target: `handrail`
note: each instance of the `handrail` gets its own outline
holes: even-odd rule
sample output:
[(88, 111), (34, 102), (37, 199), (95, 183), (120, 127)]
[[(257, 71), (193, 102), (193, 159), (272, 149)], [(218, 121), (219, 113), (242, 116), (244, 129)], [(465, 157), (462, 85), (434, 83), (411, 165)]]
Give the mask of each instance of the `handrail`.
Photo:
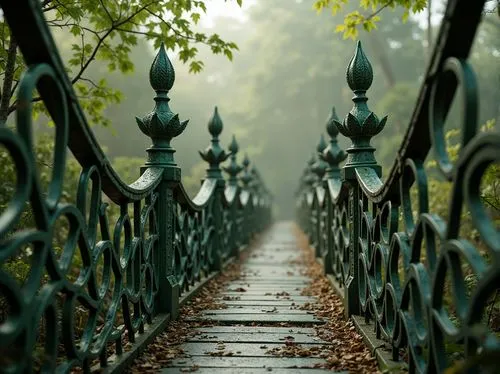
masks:
[[(72, 125), (69, 128), (68, 146), (82, 167), (93, 165), (97, 166), (101, 175), (103, 192), (114, 202), (118, 204), (123, 201), (133, 201), (143, 199), (155, 186), (159, 181), (151, 183), (144, 183), (144, 177), (129, 185), (123, 181), (115, 171), (100, 146), (87, 122), (69, 78), (66, 73), (56, 46), (41, 9), (41, 3), (36, 1), (1, 1), (1, 6), (12, 33), (16, 36), (16, 40), (27, 66), (46, 64), (52, 69), (51, 73), (60, 86), (61, 92), (66, 98), (67, 123)], [(35, 84), (52, 118), (57, 118), (57, 114), (61, 109), (58, 102), (49, 98), (53, 91), (53, 82), (44, 79), (34, 82), (30, 82), (30, 85)], [(18, 108), (27, 109), (31, 107), (29, 103), (19, 102)], [(148, 186), (148, 190), (141, 187)]]
[[(147, 151), (148, 156), (137, 180), (129, 185), (123, 182), (103, 152), (84, 116), (42, 13), (40, 2), (35, 0), (0, 1), (3, 13), (28, 67), (20, 82), (16, 115), (16, 131), (0, 124), (0, 146), (4, 146), (15, 165), (17, 184), (6, 209), (0, 213), (0, 372), (69, 372), (77, 367), (88, 373), (92, 368), (109, 366), (112, 353), (114, 369), (119, 367), (128, 349), (138, 350), (151, 338), (135, 339), (140, 335), (153, 336), (161, 332), (160, 327), (180, 314), (179, 304), (186, 291), (206, 280), (215, 272), (221, 271), (229, 259), (236, 259), (256, 235), (262, 232), (272, 221), (271, 196), (255, 168), (249, 172), (250, 162), (246, 156), (243, 167), (236, 162), (238, 146), (234, 137), (227, 153), (220, 145), (219, 138), (223, 125), (217, 109), (208, 124), (211, 143), (200, 155), (208, 164), (206, 176), (196, 196), (191, 200), (181, 181), (181, 170), (175, 161), (171, 140), (182, 133), (187, 124), (170, 110), (168, 94), (173, 85), (175, 76), (173, 67), (162, 44), (150, 68), (150, 84), (156, 93), (154, 110), (136, 120), (141, 131), (153, 141)], [(55, 139), (52, 178), (45, 192), (39, 180), (32, 130), (32, 100), (35, 87), (55, 124)], [(71, 203), (62, 195), (68, 147), (82, 168), (76, 194), (76, 204)], [(12, 265), (20, 261), (30, 270), (26, 280), (21, 280)], [(33, 213), (33, 219), (20, 225), (21, 216), (28, 207)], [(227, 184), (220, 165), (230, 157), (232, 162), (224, 170), (229, 176)], [(60, 222), (67, 222), (67, 227), (59, 228)], [(46, 341), (44, 346), (37, 345), (40, 340)]]
[[(433, 53), (408, 127), (387, 179), (383, 180), (370, 140), (382, 131), (388, 118), (379, 119), (368, 107), (366, 94), (373, 80), (372, 68), (359, 43), (347, 69), (347, 82), (354, 93), (353, 108), (341, 123), (333, 110), (326, 126), (331, 142), (326, 148), (322, 138), (317, 148), (317, 158), (309, 160), (300, 181), (297, 193), (297, 219), (322, 263), (344, 301), (346, 316), (353, 318), (359, 330), (364, 333), (360, 316), (392, 350), (392, 359), (408, 366), (410, 373), (441, 373), (451, 368), (453, 372), (493, 372), (497, 369), (491, 357), (500, 354), (500, 339), (491, 326), (481, 318), (497, 293), (500, 280), (500, 233), (480, 200), (480, 181), (491, 164), (500, 164), (500, 137), (498, 133), (477, 134), (478, 95), (474, 74), (467, 60), (481, 16), (485, 1), (449, 0)], [(439, 170), (451, 187), (449, 211), (444, 218), (440, 217), (429, 204), (427, 175), (424, 166), (431, 147)], [(453, 165), (445, 149), (444, 124), (454, 96), (459, 88), (463, 94), (460, 153)], [(470, 213), (470, 223), (478, 233), (477, 238), (469, 239), (460, 232), (464, 208)], [(345, 164), (338, 166), (347, 156), (339, 147), (336, 139), (339, 132), (352, 141)], [(448, 353), (451, 348), (464, 360), (457, 360)], [(447, 291), (452, 295), (448, 299), (444, 298)]]
[[(365, 175), (370, 179), (362, 183), (365, 192), (374, 202), (380, 202), (388, 200), (398, 194), (399, 183), (402, 173), (401, 160), (409, 159), (425, 159), (432, 146), (433, 138), (430, 133), (434, 130), (430, 120), (431, 99), (444, 101), (450, 103), (455, 90), (450, 90), (446, 92), (440, 92), (447, 98), (438, 98), (431, 92), (436, 89), (436, 83), (443, 75), (443, 68), (450, 58), (460, 59), (467, 59), (478, 27), (485, 1), (472, 1), (448, 0), (446, 9), (435, 44), (438, 48), (434, 49), (426, 71), (426, 78), (422, 83), (416, 105), (394, 162), (388, 176), (385, 181), (377, 181), (379, 178), (369, 173)], [(474, 134), (467, 134), (469, 138)], [(464, 23), (468, 27), (463, 27)]]

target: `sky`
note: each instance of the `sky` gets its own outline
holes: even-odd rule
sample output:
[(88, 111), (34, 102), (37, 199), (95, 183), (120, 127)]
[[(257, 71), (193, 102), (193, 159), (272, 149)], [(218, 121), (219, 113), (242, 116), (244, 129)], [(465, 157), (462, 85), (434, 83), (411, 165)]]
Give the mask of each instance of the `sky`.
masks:
[[(210, 28), (214, 26), (214, 19), (220, 16), (230, 17), (234, 18), (243, 23), (248, 21), (247, 10), (256, 3), (256, 0), (244, 0), (241, 8), (235, 0), (211, 0), (206, 3), (207, 7), (207, 14), (203, 15), (200, 20), (200, 24), (204, 27)], [(271, 1), (273, 0), (266, 0)]]
[[(201, 17), (201, 25), (209, 28), (214, 26), (214, 19), (220, 16), (232, 17), (243, 23), (248, 20), (247, 11), (250, 8), (255, 4), (257, 0), (243, 0), (242, 7), (239, 7), (235, 0), (210, 0), (206, 3), (207, 7), (207, 14)], [(432, 22), (434, 25), (438, 25), (442, 19), (443, 0), (433, 0), (432, 5), (433, 13)], [(426, 27), (426, 11), (412, 16), (422, 27)], [(298, 2), (310, 1), (312, 7), (314, 0), (294, 0)], [(269, 2), (273, 0), (265, 0)]]

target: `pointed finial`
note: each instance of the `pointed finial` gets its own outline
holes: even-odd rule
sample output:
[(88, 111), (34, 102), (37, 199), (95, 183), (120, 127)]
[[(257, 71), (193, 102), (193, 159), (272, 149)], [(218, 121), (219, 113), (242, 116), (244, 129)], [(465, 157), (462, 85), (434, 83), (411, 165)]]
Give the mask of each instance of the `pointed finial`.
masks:
[(325, 141), (324, 136), (325, 135), (321, 134), (319, 143), (318, 144), (316, 150), (317, 148), (318, 153), (322, 153), (324, 149), (325, 149), (327, 145)]
[(233, 135), (232, 138), (232, 140), (230, 144), (229, 148), (228, 148), (232, 155), (236, 156), (237, 153), (239, 149), (239, 147), (235, 137), (235, 135)]
[(209, 163), (209, 169), (207, 169), (207, 178), (214, 178), (219, 180), (223, 180), (223, 178), (220, 167), (220, 163), (226, 161), (230, 154), (226, 153), (224, 149), (220, 146), (218, 135), (222, 132), (223, 124), (218, 112), (217, 107), (215, 107), (214, 113), (208, 124), (208, 129), (212, 136), (211, 143), (204, 151), (198, 151), (203, 160)]
[(253, 178), (250, 172), (249, 168), (250, 162), (247, 154), (246, 153), (243, 162), (243, 169), (244, 167), (243, 175), (240, 177), (242, 182), (245, 189), (248, 189)]
[(365, 94), (372, 84), (373, 78), (373, 73), (371, 65), (363, 51), (360, 42), (358, 42), (355, 53), (348, 66), (346, 75), (349, 86), (354, 91), (354, 96), (352, 99), (354, 105), (341, 124), (337, 121), (333, 120), (340, 133), (352, 140), (352, 145), (347, 151), (349, 156), (346, 164), (343, 169), (346, 178), (354, 178), (354, 168), (360, 166), (374, 167), (380, 175), (381, 169), (374, 157), (374, 149), (370, 144), (371, 138), (379, 133), (384, 127), (387, 120), (387, 116), (379, 120), (377, 116), (370, 110), (367, 104), (368, 99)]
[(152, 139), (153, 145), (148, 150), (149, 157), (146, 165), (175, 165), (173, 154), (175, 151), (170, 145), (171, 140), (182, 133), (187, 125), (188, 121), (180, 121), (178, 115), (173, 113), (168, 104), (170, 100), (168, 93), (172, 87), (175, 79), (175, 73), (172, 65), (166, 53), (163, 43), (152, 64), (149, 77), (152, 88), (156, 91), (156, 95), (154, 99), (156, 104), (152, 111), (141, 118), (136, 117), (136, 121), (141, 131)]
[(332, 138), (336, 138), (339, 132), (337, 126), (341, 124), (340, 123), (338, 116), (337, 116), (335, 107), (332, 107), (332, 110), (330, 115), (327, 121), (326, 128), (327, 132), (331, 139)]
[(321, 181), (325, 173), (327, 165), (325, 161), (320, 157), (322, 153), (326, 147), (326, 143), (323, 135), (322, 133), (319, 142), (317, 146), (318, 158), (316, 162), (312, 165), (311, 170), (311, 171), (317, 175), (319, 181)]
[(347, 158), (347, 154), (339, 147), (337, 139), (338, 131), (337, 126), (341, 125), (336, 114), (335, 107), (332, 107), (330, 115), (327, 121), (326, 128), (328, 133), (330, 137), (329, 145), (319, 155), (328, 165), (326, 169), (325, 177), (328, 179), (334, 178), (338, 178), (340, 169), (338, 164)]
[(248, 154), (245, 154), (243, 162), (243, 166), (247, 169), (250, 164), (249, 157), (248, 159)]
[(175, 72), (171, 63), (167, 55), (163, 42), (162, 41), (159, 51), (154, 60), (151, 66), (149, 76), (149, 80), (152, 87), (155, 91), (170, 91), (174, 83), (175, 79)]
[(237, 186), (238, 180), (237, 175), (243, 170), (242, 166), (238, 165), (237, 160), (237, 155), (239, 148), (238, 144), (237, 144), (235, 136), (233, 134), (232, 140), (230, 144), (229, 149), (231, 157), (230, 164), (229, 166), (224, 168), (224, 170), (229, 176), (229, 185)]
[(215, 137), (219, 136), (222, 131), (223, 127), (223, 123), (219, 115), (218, 109), (215, 105), (214, 113), (210, 120), (208, 125), (208, 129), (210, 133), (213, 137)]
[(370, 87), (372, 83), (373, 79), (373, 72), (372, 67), (362, 48), (360, 40), (358, 41), (355, 53), (350, 62), (347, 69), (346, 75), (348, 84), (352, 91), (367, 91)]

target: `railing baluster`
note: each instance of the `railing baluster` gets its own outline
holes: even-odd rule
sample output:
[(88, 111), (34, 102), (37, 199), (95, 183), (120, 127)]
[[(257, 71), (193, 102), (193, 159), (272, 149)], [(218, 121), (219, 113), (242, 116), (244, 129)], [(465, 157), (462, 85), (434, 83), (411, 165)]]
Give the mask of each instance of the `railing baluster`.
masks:
[(162, 181), (158, 187), (158, 223), (160, 228), (159, 233), (159, 253), (157, 267), (159, 278), (159, 295), (158, 302), (159, 312), (169, 312), (174, 319), (178, 314), (179, 304), (179, 286), (174, 276), (174, 251), (173, 247), (175, 231), (174, 226), (174, 203), (173, 190), (180, 181), (182, 172), (175, 162), (174, 157), (175, 150), (170, 143), (173, 138), (181, 134), (189, 121), (180, 122), (177, 114), (173, 113), (168, 104), (170, 100), (168, 93), (171, 89), (175, 80), (175, 75), (173, 67), (162, 44), (159, 51), (152, 64), (149, 76), (150, 83), (156, 94), (155, 100), (156, 104), (154, 109), (142, 118), (136, 118), (137, 123), (142, 132), (152, 139), (152, 145), (147, 149), (148, 159), (144, 168), (142, 168), (141, 173), (146, 172), (148, 168), (154, 167), (163, 169), (163, 176)]
[[(111, 371), (121, 370), (130, 349), (138, 351), (172, 319), (177, 317), (186, 291), (195, 285), (201, 286), (214, 271), (221, 271), (229, 255), (236, 256), (254, 235), (265, 229), (271, 220), (271, 197), (258, 174), (250, 175), (244, 189), (238, 186), (237, 175), (242, 169), (236, 165), (237, 144), (231, 144), (230, 151), (233, 156), (230, 181), (227, 187), (220, 166), (229, 156), (219, 144), (222, 122), (216, 110), (208, 126), (212, 137), (210, 146), (201, 155), (210, 165), (197, 197), (190, 199), (181, 183), (181, 170), (175, 161), (171, 140), (183, 132), (187, 124), (170, 110), (168, 94), (176, 80), (174, 70), (162, 44), (151, 66), (149, 80), (155, 93), (155, 107), (151, 112), (136, 120), (140, 130), (153, 141), (147, 152), (147, 160), (140, 170), (140, 177), (130, 185), (123, 182), (106, 157), (86, 121), (41, 10), (40, 3), (32, 0), (0, 1), (4, 16), (29, 69), (19, 82), (19, 106), (16, 118), (17, 132), (0, 124), (0, 149), (5, 148), (14, 162), (18, 180), (15, 193), (4, 210), (0, 211), (0, 289), (3, 297), (0, 313), (0, 360), (8, 356), (10, 361), (0, 369), (9, 372), (31, 372), (43, 369), (47, 372), (69, 371), (79, 367), (85, 372), (106, 367)], [(36, 150), (32, 141), (32, 97), (35, 85), (56, 126), (55, 171), (47, 194), (41, 192), (37, 174)], [(76, 193), (76, 205), (63, 200), (62, 191), (69, 147), (82, 169)], [(33, 250), (26, 263), (30, 275), (24, 284), (8, 269), (16, 254), (32, 244)], [(67, 218), (70, 228), (62, 249), (55, 247), (51, 240), (60, 218)], [(36, 219), (27, 227), (19, 221), (29, 203)], [(84, 326), (77, 325), (78, 303), (85, 308), (88, 320)], [(72, 262), (79, 252), (81, 265), (75, 267)], [(36, 347), (37, 340), (47, 340), (44, 347)], [(74, 280), (70, 271), (81, 273)], [(110, 364), (110, 352), (115, 356)]]
[(225, 256), (223, 247), (224, 243), (224, 236), (225, 226), (224, 228), (222, 198), (224, 193), (225, 185), (225, 181), (219, 164), (223, 162), (230, 156), (220, 145), (219, 136), (223, 129), (223, 123), (219, 115), (217, 107), (215, 107), (214, 113), (208, 124), (208, 130), (212, 136), (211, 143), (204, 151), (199, 152), (203, 160), (210, 164), (206, 174), (207, 178), (211, 178), (216, 180), (216, 185), (214, 193), (213, 211), (214, 223), (216, 231), (214, 241), (215, 252), (213, 251), (214, 257), (211, 270), (218, 271), (222, 269)]
[[(326, 186), (315, 183), (308, 167), (301, 177), (297, 194), (297, 218), (318, 257), (323, 257), (325, 273), (332, 273), (336, 290), (343, 299), (346, 316), (352, 319), (360, 332), (369, 338), (373, 333), (392, 349), (392, 360), (401, 362), (412, 373), (472, 372), (498, 372), (495, 358), (500, 351), (500, 341), (496, 328), (484, 315), (496, 298), (500, 276), (499, 256), (500, 236), (490, 211), (481, 200), (481, 183), (491, 183), (487, 168), (500, 163), (500, 137), (496, 132), (478, 133), (478, 92), (473, 70), (466, 61), (485, 1), (449, 0), (436, 45), (408, 128), (390, 172), (384, 182), (370, 140), (384, 129), (387, 117), (380, 119), (368, 108), (366, 94), (373, 80), (372, 68), (359, 43), (347, 69), (347, 82), (354, 94), (354, 106), (341, 123), (333, 114), (326, 127), (332, 142), (321, 154), (330, 165), (325, 175), (328, 196), (322, 199), (322, 191)], [(446, 118), (459, 87), (462, 93), (461, 143), (456, 161), (448, 157), (444, 132)], [(450, 197), (450, 209), (444, 218), (437, 214), (429, 199), (430, 185), (426, 171), (427, 156), (437, 165), (448, 185), (444, 190)], [(335, 139), (338, 131), (352, 141), (345, 165), (339, 170), (337, 164), (345, 158)], [(321, 218), (326, 216), (326, 224), (321, 226)], [(375, 353), (385, 362), (384, 354)], [(434, 157), (428, 153), (434, 147)]]

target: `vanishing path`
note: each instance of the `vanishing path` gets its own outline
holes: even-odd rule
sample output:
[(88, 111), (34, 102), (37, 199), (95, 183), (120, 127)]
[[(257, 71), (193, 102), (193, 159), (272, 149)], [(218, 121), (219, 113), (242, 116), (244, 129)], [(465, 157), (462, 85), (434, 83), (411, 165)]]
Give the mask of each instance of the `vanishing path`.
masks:
[[(162, 373), (181, 373), (188, 372), (222, 374), (227, 373), (243, 374), (248, 373), (314, 373), (333, 372), (318, 367), (325, 363), (323, 352), (330, 344), (317, 337), (314, 327), (325, 322), (314, 316), (311, 312), (300, 308), (306, 304), (314, 302), (316, 298), (300, 294), (310, 281), (301, 263), (301, 252), (298, 248), (292, 222), (283, 222), (274, 225), (267, 233), (259, 247), (255, 249), (242, 266), (242, 273), (240, 279), (230, 282), (218, 301), (225, 304), (228, 308), (215, 310), (206, 310), (195, 320), (212, 322), (211, 326), (199, 328), (182, 346), (186, 357), (173, 360), (169, 367), (163, 369)], [(295, 357), (300, 355), (302, 349), (305, 357)]]

